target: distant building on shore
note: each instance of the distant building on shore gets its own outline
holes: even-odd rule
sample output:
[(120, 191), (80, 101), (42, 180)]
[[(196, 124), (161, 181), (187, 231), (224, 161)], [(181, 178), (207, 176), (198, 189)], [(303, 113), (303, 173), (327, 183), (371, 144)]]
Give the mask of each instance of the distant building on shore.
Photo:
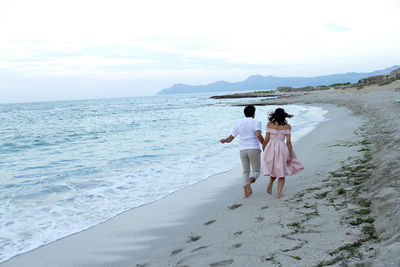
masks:
[(365, 78), (361, 79), (359, 82), (365, 85), (374, 84), (380, 84), (393, 81), (395, 80), (399, 80), (400, 78), (400, 68), (393, 70), (392, 72), (387, 75), (382, 75), (372, 76)]

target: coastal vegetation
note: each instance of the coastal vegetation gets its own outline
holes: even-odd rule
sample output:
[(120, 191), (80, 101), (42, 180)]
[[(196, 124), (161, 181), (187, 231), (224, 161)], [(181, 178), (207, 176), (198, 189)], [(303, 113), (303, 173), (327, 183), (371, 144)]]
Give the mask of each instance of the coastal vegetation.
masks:
[[(341, 262), (343, 264), (355, 257), (359, 259), (363, 258), (360, 248), (369, 246), (373, 243), (379, 241), (379, 235), (376, 231), (374, 225), (375, 218), (371, 214), (371, 201), (363, 197), (367, 190), (366, 186), (366, 182), (372, 174), (372, 170), (374, 167), (372, 163), (371, 142), (369, 139), (368, 128), (366, 125), (358, 129), (356, 134), (361, 136), (362, 140), (357, 144), (352, 145), (361, 147), (358, 150), (360, 157), (344, 162), (339, 170), (330, 172), (331, 177), (335, 179), (330, 182), (327, 181), (326, 187), (331, 189), (330, 203), (339, 209), (343, 209), (351, 207), (349, 210), (350, 216), (344, 216), (343, 221), (354, 227), (358, 227), (360, 231), (360, 238), (356, 241), (333, 250), (328, 254), (334, 258), (323, 261), (316, 266), (327, 266)], [(343, 203), (335, 203), (338, 201)]]
[[(375, 219), (371, 209), (371, 201), (364, 197), (368, 189), (366, 184), (372, 173), (374, 166), (372, 163), (372, 143), (370, 139), (370, 133), (367, 125), (363, 125), (354, 133), (359, 137), (359, 141), (340, 143), (334, 146), (350, 147), (354, 147), (357, 154), (341, 163), (341, 167), (337, 170), (328, 172), (328, 177), (321, 180), (323, 186), (319, 186), (307, 188), (295, 194), (292, 199), (293, 203), (301, 203), (305, 200), (308, 200), (301, 207), (311, 211), (298, 209), (300, 213), (300, 218), (285, 225), (292, 231), (283, 235), (282, 238), (299, 241), (301, 244), (292, 249), (283, 250), (282, 252), (293, 251), (301, 248), (307, 241), (301, 237), (296, 235), (307, 233), (313, 233), (317, 230), (313, 226), (316, 224), (307, 222), (326, 215), (320, 214), (319, 207), (324, 206), (332, 207), (334, 212), (336, 211), (339, 216), (340, 223), (346, 226), (350, 233), (354, 233), (354, 239), (349, 243), (333, 249), (327, 252), (327, 258), (316, 264), (315, 266), (327, 266), (337, 264), (347, 265), (347, 264), (361, 261), (365, 256), (365, 251), (370, 251), (376, 243), (380, 241), (379, 236), (374, 226)], [(271, 261), (278, 263), (274, 254), (265, 259)]]

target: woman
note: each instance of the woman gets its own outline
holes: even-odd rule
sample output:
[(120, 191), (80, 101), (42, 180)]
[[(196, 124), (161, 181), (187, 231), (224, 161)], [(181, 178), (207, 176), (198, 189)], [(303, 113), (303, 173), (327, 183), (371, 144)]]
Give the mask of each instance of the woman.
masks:
[[(289, 175), (293, 175), (298, 173), (305, 168), (298, 160), (293, 150), (291, 142), (291, 126), (287, 123), (286, 118), (294, 117), (287, 113), (281, 108), (277, 108), (274, 112), (269, 115), (268, 119), (269, 121), (267, 125), (266, 134), (263, 144), (263, 154), (262, 161), (265, 176), (270, 176), (270, 182), (267, 188), (267, 193), (272, 194), (272, 187), (276, 178), (279, 177), (276, 197), (280, 198), (285, 181), (285, 177)], [(286, 144), (284, 143), (286, 138)]]

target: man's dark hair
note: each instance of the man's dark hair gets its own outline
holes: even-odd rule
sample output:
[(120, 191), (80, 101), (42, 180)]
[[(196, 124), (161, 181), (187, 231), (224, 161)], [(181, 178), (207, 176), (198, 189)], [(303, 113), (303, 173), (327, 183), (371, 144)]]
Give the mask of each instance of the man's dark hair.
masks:
[(254, 106), (253, 105), (249, 105), (245, 107), (244, 112), (245, 116), (247, 117), (251, 117), (255, 114), (255, 110), (256, 110)]

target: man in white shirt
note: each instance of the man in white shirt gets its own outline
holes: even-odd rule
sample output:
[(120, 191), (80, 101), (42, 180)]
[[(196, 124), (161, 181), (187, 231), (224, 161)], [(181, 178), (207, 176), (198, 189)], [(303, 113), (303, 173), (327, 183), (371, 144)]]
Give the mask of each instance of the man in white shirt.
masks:
[[(254, 119), (255, 115), (255, 107), (251, 105), (245, 107), (244, 112), (246, 118), (235, 125), (234, 129), (232, 133), (228, 138), (219, 140), (222, 143), (230, 143), (235, 137), (239, 135), (239, 140), (240, 156), (243, 168), (244, 188), (244, 198), (248, 197), (252, 194), (251, 183), (254, 183), (260, 174), (260, 159), (261, 151), (260, 144), (263, 144), (264, 139), (261, 133), (261, 122)], [(251, 176), (250, 173), (250, 165), (251, 167)]]

